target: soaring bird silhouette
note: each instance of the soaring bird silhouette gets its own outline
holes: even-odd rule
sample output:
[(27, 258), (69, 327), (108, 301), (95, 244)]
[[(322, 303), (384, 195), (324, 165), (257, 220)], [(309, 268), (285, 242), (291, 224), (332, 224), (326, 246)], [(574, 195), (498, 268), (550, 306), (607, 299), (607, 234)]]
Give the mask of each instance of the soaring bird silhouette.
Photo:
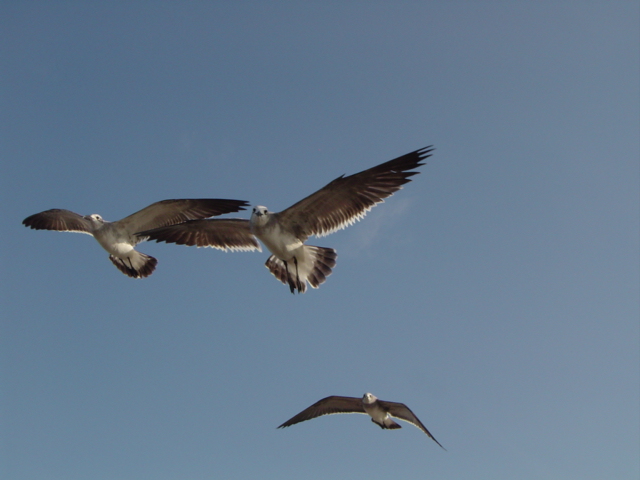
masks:
[(218, 219), (196, 220), (175, 225), (142, 231), (137, 234), (159, 242), (175, 243), (182, 245), (218, 248), (222, 250), (261, 250), (256, 238), (260, 239), (272, 254), (265, 264), (272, 274), (284, 284), (288, 284), (291, 292), (305, 293), (307, 283), (317, 289), (332, 272), (336, 262), (337, 254), (335, 249), (304, 244), (310, 235), (325, 236), (350, 225), (363, 218), (369, 210), (411, 181), (410, 177), (420, 173), (412, 170), (422, 165), (421, 161), (431, 156), (432, 147), (425, 147), (377, 166), (349, 176), (340, 176), (319, 190), (279, 213), (273, 213), (263, 206), (254, 207), (250, 220), (234, 219)]
[(247, 201), (220, 199), (178, 199), (176, 200), (165, 200), (154, 203), (143, 209), (118, 221), (110, 222), (106, 221), (98, 214), (83, 216), (68, 210), (60, 209), (53, 209), (29, 216), (22, 223), (26, 226), (39, 230), (51, 230), (83, 233), (92, 235), (109, 254), (109, 259), (121, 272), (133, 278), (148, 277), (155, 269), (158, 261), (153, 257), (137, 251), (133, 248), (146, 238), (134, 234), (139, 231), (169, 225), (190, 220), (239, 211), (248, 205)]
[(330, 414), (353, 413), (368, 414), (371, 418), (372, 422), (384, 429), (398, 429), (402, 427), (390, 417), (395, 417), (408, 422), (420, 429), (442, 448), (444, 448), (405, 404), (380, 400), (371, 393), (365, 393), (362, 398), (337, 396), (329, 396), (317, 402), (293, 417), (277, 428), (284, 428), (297, 423)]

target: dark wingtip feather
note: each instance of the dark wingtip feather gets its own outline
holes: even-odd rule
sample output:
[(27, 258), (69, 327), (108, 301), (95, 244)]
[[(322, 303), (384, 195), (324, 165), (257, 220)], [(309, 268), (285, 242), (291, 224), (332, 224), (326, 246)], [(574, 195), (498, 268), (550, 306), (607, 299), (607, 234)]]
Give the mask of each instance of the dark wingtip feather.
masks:
[(22, 221), (22, 224), (29, 228), (38, 230), (39, 229), (48, 229), (46, 224), (48, 223), (43, 220), (43, 214), (53, 213), (59, 211), (58, 209), (53, 209), (46, 211), (31, 215), (26, 218)]
[(243, 200), (225, 199), (205, 199), (200, 201), (207, 204), (210, 212), (213, 212), (211, 216), (215, 216), (227, 213), (232, 213), (247, 209), (245, 207), (250, 206), (249, 202)]

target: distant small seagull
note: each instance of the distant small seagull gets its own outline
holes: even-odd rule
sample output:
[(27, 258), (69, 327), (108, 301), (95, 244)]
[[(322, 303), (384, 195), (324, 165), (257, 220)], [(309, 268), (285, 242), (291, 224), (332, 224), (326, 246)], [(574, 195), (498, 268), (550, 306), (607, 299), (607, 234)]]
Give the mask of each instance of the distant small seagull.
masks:
[(408, 422), (420, 429), (425, 433), (443, 449), (442, 445), (436, 440), (421, 422), (405, 404), (379, 400), (372, 393), (365, 393), (363, 398), (335, 396), (329, 396), (317, 402), (278, 427), (282, 428), (290, 426), (300, 422), (312, 419), (320, 416), (332, 414), (353, 413), (367, 414), (371, 417), (371, 421), (378, 425), (383, 429), (398, 429), (402, 427), (392, 420), (392, 416)]
[(350, 176), (340, 176), (316, 192), (283, 211), (278, 213), (269, 212), (265, 206), (255, 206), (249, 221), (239, 219), (227, 220), (223, 219), (195, 220), (176, 225), (138, 232), (152, 241), (211, 247), (223, 250), (262, 250), (255, 237), (261, 240), (272, 254), (265, 264), (274, 276), (284, 284), (288, 284), (291, 292), (305, 293), (307, 282), (314, 288), (318, 288), (332, 272), (338, 254), (334, 249), (304, 244), (310, 235), (325, 236), (350, 225), (363, 218), (369, 210), (410, 182), (410, 177), (419, 173), (412, 170), (424, 164), (419, 162), (431, 156), (432, 147), (426, 147)]
[(157, 262), (155, 258), (134, 250), (135, 245), (147, 239), (134, 235), (137, 231), (228, 213), (244, 210), (248, 203), (244, 201), (221, 199), (178, 199), (157, 202), (123, 219), (113, 222), (106, 221), (98, 214), (83, 216), (68, 210), (52, 209), (28, 217), (21, 223), (36, 230), (50, 230), (76, 232), (92, 235), (109, 254), (109, 259), (121, 272), (133, 278), (148, 277), (155, 269)]

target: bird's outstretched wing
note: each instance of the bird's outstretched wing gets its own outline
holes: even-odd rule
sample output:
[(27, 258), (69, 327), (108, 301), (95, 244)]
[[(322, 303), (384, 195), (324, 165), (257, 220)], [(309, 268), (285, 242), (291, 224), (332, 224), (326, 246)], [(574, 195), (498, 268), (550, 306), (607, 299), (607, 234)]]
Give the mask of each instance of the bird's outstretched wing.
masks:
[(442, 448), (444, 448), (433, 436), (417, 417), (405, 404), (378, 400), (379, 404), (392, 416), (401, 419), (410, 423), (422, 430), (425, 433)]
[(300, 422), (312, 419), (321, 416), (331, 414), (354, 413), (366, 414), (360, 398), (336, 396), (329, 396), (317, 402), (301, 412), (282, 424), (277, 428), (282, 428), (290, 426)]
[(419, 173), (413, 170), (422, 165), (421, 161), (431, 156), (433, 148), (429, 146), (415, 151), (356, 174), (338, 177), (321, 189), (276, 215), (280, 224), (289, 225), (297, 237), (304, 241), (310, 235), (324, 236), (346, 227), (363, 218), (369, 210), (411, 181), (410, 177)]
[(242, 210), (249, 204), (245, 201), (224, 199), (177, 199), (173, 200), (165, 200), (154, 203), (137, 212), (122, 219), (117, 223), (132, 233), (175, 224), (191, 220), (201, 219)]
[(250, 230), (249, 221), (242, 219), (203, 219), (189, 221), (174, 225), (157, 228), (136, 233), (137, 236), (160, 242), (174, 243), (180, 245), (217, 248), (221, 250), (242, 251), (261, 250), (260, 244)]
[(32, 215), (23, 220), (24, 225), (37, 230), (49, 230), (73, 232), (83, 233), (91, 235), (91, 222), (80, 215), (72, 211), (61, 209), (51, 209), (37, 214)]

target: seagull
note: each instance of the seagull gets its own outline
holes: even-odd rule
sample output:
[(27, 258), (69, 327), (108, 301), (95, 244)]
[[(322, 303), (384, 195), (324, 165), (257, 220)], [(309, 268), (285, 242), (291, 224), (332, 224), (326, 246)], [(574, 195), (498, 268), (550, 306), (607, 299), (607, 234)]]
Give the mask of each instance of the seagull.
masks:
[(408, 422), (412, 424), (421, 430), (442, 448), (444, 448), (405, 404), (380, 400), (371, 393), (365, 393), (362, 398), (337, 396), (329, 396), (315, 403), (278, 427), (283, 428), (324, 415), (347, 413), (354, 413), (367, 414), (371, 417), (371, 421), (384, 429), (398, 429), (402, 427), (393, 420), (392, 416)]
[(179, 224), (143, 231), (136, 234), (152, 240), (183, 245), (216, 248), (222, 250), (262, 250), (256, 238), (260, 240), (272, 254), (264, 264), (275, 277), (290, 288), (291, 293), (305, 293), (308, 284), (313, 288), (318, 288), (332, 272), (338, 254), (334, 249), (304, 244), (309, 236), (325, 236), (344, 228), (360, 220), (375, 206), (410, 182), (410, 177), (419, 173), (411, 170), (423, 165), (421, 161), (431, 156), (433, 148), (428, 146), (361, 172), (348, 176), (340, 176), (319, 190), (281, 212), (275, 213), (262, 206), (254, 206), (250, 220), (236, 219), (211, 219), (189, 221)]
[(135, 251), (134, 246), (147, 239), (133, 234), (138, 231), (206, 217), (239, 211), (250, 204), (245, 201), (221, 199), (178, 199), (159, 201), (121, 220), (109, 222), (97, 214), (83, 216), (68, 210), (60, 209), (53, 209), (29, 216), (22, 223), (26, 226), (38, 230), (51, 230), (83, 233), (92, 235), (109, 254), (110, 261), (123, 273), (133, 278), (143, 278), (152, 274), (158, 262), (154, 257)]

